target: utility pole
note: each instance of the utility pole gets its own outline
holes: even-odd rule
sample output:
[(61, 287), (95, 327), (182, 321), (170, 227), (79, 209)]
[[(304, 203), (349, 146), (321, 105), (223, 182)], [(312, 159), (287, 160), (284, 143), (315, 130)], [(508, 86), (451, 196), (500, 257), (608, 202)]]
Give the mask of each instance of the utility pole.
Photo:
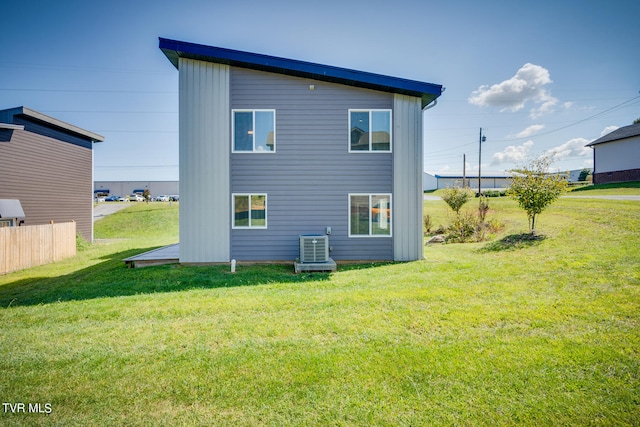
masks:
[(466, 186), (466, 154), (463, 154), (463, 183), (462, 187), (465, 188)]
[(479, 157), (478, 178), (478, 194), (480, 197), (481, 193), (481, 149), (482, 143), (486, 141), (486, 136), (483, 136), (482, 132), (482, 128), (480, 128), (479, 137)]

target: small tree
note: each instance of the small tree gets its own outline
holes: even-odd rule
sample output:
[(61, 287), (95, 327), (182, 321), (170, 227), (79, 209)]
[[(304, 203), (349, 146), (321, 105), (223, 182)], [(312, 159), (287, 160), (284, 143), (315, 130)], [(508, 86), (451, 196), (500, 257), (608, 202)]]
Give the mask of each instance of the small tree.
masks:
[(461, 208), (470, 198), (472, 194), (472, 191), (468, 189), (457, 187), (450, 187), (443, 190), (442, 198), (457, 215), (458, 215)]
[(591, 170), (588, 168), (583, 168), (580, 172), (578, 179), (579, 182), (582, 182), (587, 181), (588, 178), (591, 173)]
[(481, 224), (485, 224), (486, 216), (489, 210), (489, 204), (486, 196), (480, 195), (479, 197), (479, 201), (478, 214), (480, 221)]
[(564, 177), (557, 174), (550, 174), (548, 171), (552, 162), (550, 157), (544, 156), (540, 158), (531, 161), (522, 168), (513, 170), (514, 176), (510, 187), (507, 194), (516, 200), (521, 208), (527, 213), (531, 233), (535, 235), (535, 224), (536, 216), (542, 212), (546, 207), (557, 199), (567, 189), (567, 183)]

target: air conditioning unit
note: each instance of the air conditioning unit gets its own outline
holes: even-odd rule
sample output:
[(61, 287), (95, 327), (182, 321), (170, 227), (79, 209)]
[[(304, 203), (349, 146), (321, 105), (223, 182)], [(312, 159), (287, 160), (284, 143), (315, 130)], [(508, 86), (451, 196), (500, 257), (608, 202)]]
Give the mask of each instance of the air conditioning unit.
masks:
[(329, 250), (328, 235), (300, 235), (300, 263), (326, 263), (329, 259)]

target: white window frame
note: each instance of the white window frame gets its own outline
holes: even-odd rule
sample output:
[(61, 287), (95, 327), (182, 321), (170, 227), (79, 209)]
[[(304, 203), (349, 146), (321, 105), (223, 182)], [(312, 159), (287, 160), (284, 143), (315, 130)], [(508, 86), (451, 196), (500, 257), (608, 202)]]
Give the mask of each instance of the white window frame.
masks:
[[(276, 109), (232, 109), (231, 116), (231, 147), (232, 153), (245, 154), (272, 154), (276, 152)], [(255, 132), (255, 116), (256, 112), (273, 112), (273, 127), (274, 131), (273, 140), (273, 151), (261, 151), (256, 149)], [(252, 150), (235, 150), (235, 112), (246, 113), (252, 113), (252, 120), (254, 129), (253, 132), (253, 145)]]
[[(394, 213), (392, 195), (391, 193), (348, 193), (348, 238), (388, 238), (393, 237), (393, 219)], [(389, 207), (391, 215), (388, 226), (389, 226), (389, 234), (372, 234), (373, 221), (371, 217), (372, 203), (372, 198), (375, 196), (388, 196), (389, 200)], [(351, 234), (352, 207), (351, 202), (353, 196), (367, 196), (369, 205), (369, 227), (368, 234)]]
[[(265, 193), (232, 193), (231, 210), (232, 225), (232, 229), (267, 229), (268, 225), (268, 195)], [(254, 196), (264, 196), (265, 200), (265, 224), (258, 226), (251, 225), (251, 198)], [(235, 223), (235, 200), (236, 196), (249, 197), (249, 209), (248, 214), (249, 226), (237, 226)]]
[[(351, 153), (386, 153), (384, 154), (392, 153), (393, 147), (393, 113), (392, 109), (348, 109), (348, 152)], [(369, 134), (369, 150), (351, 150), (351, 132), (352, 128), (351, 121), (351, 114), (355, 112), (369, 112), (369, 129), (367, 130)], [(373, 133), (371, 128), (373, 123), (372, 116), (373, 118), (372, 112), (388, 112), (390, 121), (389, 137), (390, 139), (389, 150), (372, 150), (372, 144), (371, 137)]]

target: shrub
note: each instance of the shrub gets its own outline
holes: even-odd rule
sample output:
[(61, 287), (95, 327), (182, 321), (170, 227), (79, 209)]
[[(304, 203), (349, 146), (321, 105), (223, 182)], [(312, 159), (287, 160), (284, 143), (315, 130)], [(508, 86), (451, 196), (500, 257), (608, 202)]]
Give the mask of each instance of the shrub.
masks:
[(503, 223), (499, 220), (495, 218), (493, 218), (488, 221), (485, 225), (490, 234), (495, 234), (503, 230), (504, 228), (504, 223)]
[(455, 187), (450, 187), (443, 190), (442, 198), (456, 214), (458, 214), (462, 206), (470, 199), (473, 194), (471, 190), (465, 188)]
[(488, 213), (489, 207), (488, 200), (483, 196), (482, 195), (479, 199), (478, 215), (481, 223), (485, 222), (487, 211)]
[(470, 212), (464, 212), (456, 215), (447, 230), (448, 232), (446, 238), (448, 242), (462, 243), (466, 242), (475, 241), (476, 230), (478, 229), (479, 223), (477, 216)]
[(428, 214), (426, 214), (423, 219), (423, 221), (425, 233), (429, 233), (430, 232), (433, 225), (432, 222), (431, 216)]
[(79, 233), (76, 233), (76, 250), (79, 251), (83, 251), (89, 248), (90, 246), (89, 242)]
[(589, 176), (590, 174), (591, 176), (591, 170), (587, 168), (583, 168), (580, 172), (578, 179), (578, 181), (583, 182), (587, 181)]
[(530, 232), (535, 234), (535, 224), (536, 216), (540, 214), (546, 207), (557, 199), (567, 189), (567, 182), (563, 177), (557, 174), (550, 174), (548, 171), (551, 164), (551, 157), (544, 156), (536, 160), (530, 161), (527, 165), (520, 169), (512, 171), (516, 173), (513, 178), (508, 194), (517, 201), (520, 207), (527, 213)]
[(442, 234), (446, 234), (447, 230), (443, 225), (439, 225), (439, 227), (438, 228), (434, 230), (434, 234), (438, 235)]

